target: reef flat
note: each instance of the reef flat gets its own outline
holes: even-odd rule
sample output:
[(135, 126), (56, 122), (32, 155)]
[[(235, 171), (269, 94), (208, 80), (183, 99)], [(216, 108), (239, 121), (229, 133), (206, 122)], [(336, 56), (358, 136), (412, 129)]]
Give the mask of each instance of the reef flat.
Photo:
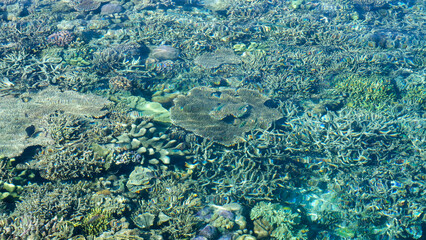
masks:
[(133, 0), (0, 0), (0, 239), (39, 239), (110, 240), (114, 239), (197, 240), (380, 239), (426, 239), (426, 79), (425, 0)]

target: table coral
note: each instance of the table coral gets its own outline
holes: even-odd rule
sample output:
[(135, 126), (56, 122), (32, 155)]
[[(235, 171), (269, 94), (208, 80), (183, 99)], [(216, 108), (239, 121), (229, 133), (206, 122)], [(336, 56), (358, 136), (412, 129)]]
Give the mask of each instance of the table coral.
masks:
[(171, 113), (172, 123), (185, 129), (193, 132), (197, 135), (204, 137), (227, 146), (229, 146), (239, 142), (245, 132), (256, 129), (267, 129), (271, 126), (272, 122), (281, 118), (282, 114), (275, 108), (274, 104), (268, 104), (272, 101), (256, 91), (243, 88), (237, 89), (216, 89), (205, 87), (198, 87), (193, 89), (185, 96), (180, 96), (175, 99), (175, 106), (171, 108)]
[(73, 91), (61, 91), (54, 87), (50, 87), (35, 94), (30, 94), (20, 99), (8, 96), (4, 96), (0, 98), (0, 134), (1, 138), (0, 153), (7, 157), (12, 157), (20, 155), (26, 147), (38, 145), (45, 146), (53, 143), (53, 139), (46, 130), (47, 126), (46, 117), (58, 111), (76, 116), (97, 117), (101, 117), (107, 113), (101, 109), (106, 105), (110, 103), (107, 99), (93, 94), (83, 94)]

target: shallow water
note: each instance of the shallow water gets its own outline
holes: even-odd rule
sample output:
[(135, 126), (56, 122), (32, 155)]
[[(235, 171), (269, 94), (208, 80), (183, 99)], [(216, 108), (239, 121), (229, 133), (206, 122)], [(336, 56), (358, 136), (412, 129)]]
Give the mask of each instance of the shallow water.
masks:
[(246, 0), (126, 0), (110, 1), (80, 0), (52, 1), (0, 0), (0, 239), (209, 239), (425, 239), (426, 82), (425, 78), (424, 1), (348, 0)]

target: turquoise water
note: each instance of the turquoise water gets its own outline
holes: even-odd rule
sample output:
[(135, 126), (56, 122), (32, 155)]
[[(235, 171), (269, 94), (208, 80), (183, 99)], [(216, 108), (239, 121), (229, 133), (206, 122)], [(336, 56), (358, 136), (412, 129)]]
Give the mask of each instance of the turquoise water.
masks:
[(196, 240), (299, 239), (425, 239), (426, 134), (425, 25), (425, 2), (418, 0), (395, 1), (389, 0), (293, 0), (136, 0), (100, 1), (90, 0), (52, 1), (0, 0), (0, 239), (192, 239)]

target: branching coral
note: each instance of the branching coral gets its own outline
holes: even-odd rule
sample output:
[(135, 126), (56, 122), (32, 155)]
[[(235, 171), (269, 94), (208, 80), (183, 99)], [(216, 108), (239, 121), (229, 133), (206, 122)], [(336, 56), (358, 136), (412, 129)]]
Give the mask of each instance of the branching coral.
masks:
[(186, 178), (181, 179), (168, 170), (162, 173), (156, 173), (160, 176), (150, 192), (149, 193), (149, 200), (141, 200), (139, 206), (138, 210), (133, 213), (132, 217), (135, 224), (140, 228), (144, 229), (162, 225), (160, 229), (151, 230), (157, 233), (175, 239), (185, 239), (194, 235), (196, 225), (199, 221), (194, 214), (201, 208), (201, 197), (202, 193), (201, 188), (197, 182)]
[(396, 100), (396, 96), (395, 87), (390, 80), (384, 78), (379, 76), (362, 77), (351, 75), (345, 75), (337, 77), (336, 84), (337, 82), (336, 89), (341, 93), (348, 94), (348, 100), (347, 106), (352, 107), (358, 107), (375, 110), (381, 110), (385, 108), (389, 104)]

